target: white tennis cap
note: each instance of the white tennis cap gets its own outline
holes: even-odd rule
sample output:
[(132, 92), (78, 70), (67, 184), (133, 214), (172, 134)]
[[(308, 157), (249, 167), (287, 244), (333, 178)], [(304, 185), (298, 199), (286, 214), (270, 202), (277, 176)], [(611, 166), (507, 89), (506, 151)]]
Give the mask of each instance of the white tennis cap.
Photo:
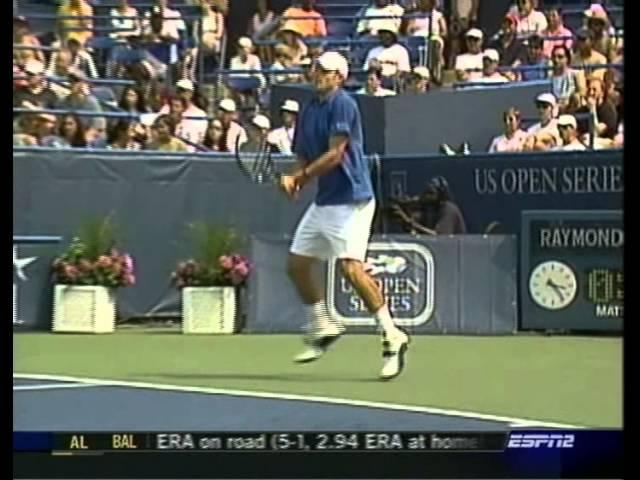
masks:
[(194, 86), (192, 81), (188, 79), (184, 78), (179, 80), (176, 84), (176, 88), (177, 88), (190, 91), (194, 91)]
[(251, 39), (249, 37), (243, 36), (244, 37), (240, 37), (238, 41), (238, 45), (244, 48), (251, 48), (253, 47), (253, 43)]
[(465, 35), (467, 37), (476, 38), (482, 40), (484, 36), (482, 31), (480, 29), (476, 28), (471, 28), (473, 29), (468, 30)]
[(346, 80), (349, 74), (349, 66), (347, 61), (344, 56), (337, 52), (333, 51), (329, 51), (324, 53), (317, 58), (317, 62), (323, 70), (330, 71), (336, 71), (340, 73), (342, 77)]
[(557, 103), (556, 97), (551, 93), (542, 93), (536, 97), (536, 102), (540, 102), (549, 104), (555, 106)]
[(483, 58), (488, 58), (493, 61), (495, 62), (499, 62), (500, 58), (499, 52), (497, 50), (493, 49), (485, 49), (483, 53)]
[(228, 98), (221, 100), (218, 105), (221, 110), (232, 113), (236, 111), (236, 104), (234, 100), (229, 98)]
[(253, 116), (252, 122), (254, 125), (262, 129), (270, 129), (271, 127), (271, 123), (269, 119), (269, 118), (264, 115), (260, 114)]
[(281, 106), (281, 110), (294, 113), (298, 113), (299, 111), (299, 103), (296, 101), (291, 99), (287, 99)]
[(576, 118), (572, 115), (564, 114), (566, 115), (562, 115), (558, 118), (557, 125), (560, 126), (571, 126), (575, 129), (577, 129), (577, 123)]

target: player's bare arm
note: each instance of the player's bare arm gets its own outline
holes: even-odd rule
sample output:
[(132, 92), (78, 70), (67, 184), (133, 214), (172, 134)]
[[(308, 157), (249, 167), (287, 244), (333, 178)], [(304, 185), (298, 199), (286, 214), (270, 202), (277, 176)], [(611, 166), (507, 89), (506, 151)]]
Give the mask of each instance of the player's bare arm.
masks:
[(299, 159), (298, 163), (301, 164), (291, 174), (283, 176), (281, 180), (281, 187), (290, 198), (295, 198), (299, 190), (305, 186), (309, 181), (315, 177), (320, 176), (328, 172), (337, 166), (343, 161), (344, 153), (348, 143), (348, 136), (344, 135), (335, 135), (330, 138), (329, 149), (325, 153), (309, 164)]

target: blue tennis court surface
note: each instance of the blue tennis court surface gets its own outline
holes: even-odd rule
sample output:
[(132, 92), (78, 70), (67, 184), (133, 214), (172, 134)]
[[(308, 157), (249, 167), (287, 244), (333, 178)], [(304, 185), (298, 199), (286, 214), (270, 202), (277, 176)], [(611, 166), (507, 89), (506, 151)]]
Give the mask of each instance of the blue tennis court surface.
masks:
[(39, 380), (14, 377), (14, 406), (13, 431), (145, 431), (162, 430), (185, 431), (389, 431), (504, 431), (514, 427), (508, 422), (504, 422), (386, 408), (334, 404), (312, 401), (270, 398), (256, 398), (251, 396), (182, 391), (116, 385), (112, 386), (81, 381)]

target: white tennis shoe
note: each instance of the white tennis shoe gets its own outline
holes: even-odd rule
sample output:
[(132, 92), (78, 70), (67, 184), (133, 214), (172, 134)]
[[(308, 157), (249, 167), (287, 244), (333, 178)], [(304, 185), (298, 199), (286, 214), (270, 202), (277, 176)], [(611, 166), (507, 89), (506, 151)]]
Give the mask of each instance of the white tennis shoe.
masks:
[(380, 374), (381, 380), (390, 380), (396, 377), (403, 371), (405, 364), (405, 357), (410, 341), (410, 337), (401, 328), (397, 328), (394, 332), (388, 334), (385, 332), (382, 337), (383, 353), (383, 365)]
[(344, 325), (334, 320), (320, 328), (316, 328), (304, 337), (304, 342), (307, 348), (302, 352), (293, 358), (295, 363), (308, 363), (316, 360), (323, 356), (331, 345), (338, 340), (345, 330)]

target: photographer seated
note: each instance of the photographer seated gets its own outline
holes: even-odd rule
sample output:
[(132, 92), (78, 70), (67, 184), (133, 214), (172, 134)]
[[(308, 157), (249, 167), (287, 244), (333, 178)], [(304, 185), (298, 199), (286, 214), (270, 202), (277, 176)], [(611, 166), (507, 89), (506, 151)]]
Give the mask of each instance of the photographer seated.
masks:
[(451, 201), (448, 184), (443, 177), (439, 176), (430, 180), (421, 196), (395, 200), (392, 209), (395, 218), (400, 221), (404, 229), (412, 234), (443, 235), (466, 234), (466, 226), (463, 216), (459, 207)]

